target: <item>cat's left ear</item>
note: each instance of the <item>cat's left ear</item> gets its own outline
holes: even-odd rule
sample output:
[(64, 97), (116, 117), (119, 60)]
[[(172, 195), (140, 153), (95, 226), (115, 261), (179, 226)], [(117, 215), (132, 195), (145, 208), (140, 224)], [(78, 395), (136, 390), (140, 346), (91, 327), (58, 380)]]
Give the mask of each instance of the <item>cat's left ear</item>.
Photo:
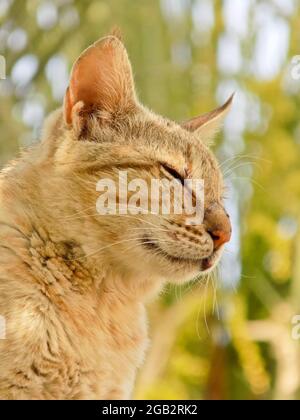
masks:
[(233, 102), (234, 94), (233, 94), (224, 105), (214, 110), (203, 115), (198, 116), (192, 119), (181, 124), (183, 128), (191, 132), (195, 132), (199, 134), (199, 137), (206, 141), (210, 142), (217, 133), (221, 128), (225, 118), (229, 111)]
[(64, 103), (64, 112), (65, 120), (68, 125), (77, 125), (79, 119), (83, 120), (96, 111), (102, 111), (103, 115), (108, 117), (111, 115), (129, 110), (136, 104), (136, 99), (135, 90), (131, 66), (126, 50), (121, 40), (114, 36), (108, 36), (101, 39), (84, 51), (73, 66), (69, 86), (66, 93)]

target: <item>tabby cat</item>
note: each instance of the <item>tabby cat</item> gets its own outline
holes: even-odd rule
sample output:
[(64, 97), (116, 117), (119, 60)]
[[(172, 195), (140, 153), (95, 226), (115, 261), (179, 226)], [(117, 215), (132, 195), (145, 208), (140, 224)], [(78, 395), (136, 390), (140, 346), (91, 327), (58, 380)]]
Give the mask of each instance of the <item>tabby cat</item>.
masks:
[[(52, 114), (45, 123), (41, 141), (0, 172), (0, 314), (6, 322), (6, 338), (0, 341), (0, 399), (126, 399), (131, 397), (137, 368), (141, 367), (148, 343), (145, 303), (159, 292), (167, 282), (181, 283), (214, 269), (231, 234), (229, 217), (222, 204), (222, 177), (218, 164), (207, 144), (218, 130), (232, 102), (232, 98), (221, 108), (182, 124), (158, 116), (139, 103), (136, 95), (130, 62), (123, 42), (114, 36), (107, 36), (89, 47), (78, 59), (73, 68), (63, 107)], [(185, 224), (186, 215), (98, 215), (95, 205), (100, 193), (96, 191), (96, 183), (103, 178), (116, 179), (120, 170), (126, 170), (130, 179), (137, 178), (147, 181), (166, 177), (179, 179), (190, 178), (204, 179), (205, 189), (205, 210), (203, 223), (196, 225)]]

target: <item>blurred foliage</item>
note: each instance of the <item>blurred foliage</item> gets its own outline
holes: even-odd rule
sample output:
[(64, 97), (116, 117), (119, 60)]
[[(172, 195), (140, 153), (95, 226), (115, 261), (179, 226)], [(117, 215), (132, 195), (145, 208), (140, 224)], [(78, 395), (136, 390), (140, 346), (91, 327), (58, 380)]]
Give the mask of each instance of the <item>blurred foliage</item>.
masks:
[[(237, 91), (234, 108), (215, 147), (228, 183), (228, 208), (234, 215), (235, 240), (228, 252), (218, 279), (208, 279), (181, 287), (169, 287), (157, 302), (150, 306), (152, 342), (146, 362), (137, 381), (136, 398), (169, 399), (300, 399), (300, 342), (292, 339), (292, 317), (300, 312), (300, 159), (300, 80), (292, 79), (291, 58), (300, 53), (300, 17), (298, 0), (153, 0), (102, 0), (0, 0), (0, 52), (7, 62), (7, 79), (0, 82), (0, 165), (5, 164), (20, 148), (38, 139), (43, 117), (61, 103), (71, 65), (82, 50), (116, 25), (121, 28), (134, 67), (136, 83), (141, 100), (158, 112), (178, 121), (209, 110), (232, 92)], [(279, 41), (285, 39), (287, 44), (283, 48)], [(276, 42), (270, 43), (270, 32)]]

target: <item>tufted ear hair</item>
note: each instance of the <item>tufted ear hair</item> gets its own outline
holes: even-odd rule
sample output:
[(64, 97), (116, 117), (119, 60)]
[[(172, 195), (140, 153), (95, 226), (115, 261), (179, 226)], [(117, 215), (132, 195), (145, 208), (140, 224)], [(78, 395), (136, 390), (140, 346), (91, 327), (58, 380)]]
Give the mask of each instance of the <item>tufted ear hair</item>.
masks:
[(125, 47), (119, 38), (115, 36), (108, 36), (101, 39), (85, 50), (74, 64), (71, 74), (70, 83), (65, 96), (64, 105), (64, 114), (66, 123), (70, 126), (73, 122), (74, 114), (88, 115), (96, 110), (103, 111), (108, 114), (112, 114), (118, 112), (127, 111), (136, 103), (136, 98), (133, 78), (131, 66)]
[(195, 132), (199, 133), (199, 137), (206, 141), (210, 141), (217, 133), (221, 128), (225, 118), (229, 111), (233, 102), (234, 94), (233, 94), (224, 105), (212, 111), (202, 115), (196, 117), (181, 124), (183, 128), (191, 132)]

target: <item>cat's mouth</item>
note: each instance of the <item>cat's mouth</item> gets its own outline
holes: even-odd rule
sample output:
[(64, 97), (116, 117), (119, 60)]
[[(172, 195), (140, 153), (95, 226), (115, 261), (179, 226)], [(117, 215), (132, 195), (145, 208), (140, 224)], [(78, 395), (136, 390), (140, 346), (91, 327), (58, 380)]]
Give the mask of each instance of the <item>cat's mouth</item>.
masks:
[(191, 265), (189, 266), (193, 267), (198, 266), (201, 272), (205, 272), (211, 270), (215, 265), (217, 261), (219, 256), (218, 252), (213, 252), (211, 256), (203, 259), (195, 258), (195, 259), (183, 257), (176, 257), (168, 253), (160, 247), (160, 245), (154, 240), (148, 237), (144, 237), (142, 241), (142, 245), (149, 250), (164, 257), (166, 259), (173, 263)]

